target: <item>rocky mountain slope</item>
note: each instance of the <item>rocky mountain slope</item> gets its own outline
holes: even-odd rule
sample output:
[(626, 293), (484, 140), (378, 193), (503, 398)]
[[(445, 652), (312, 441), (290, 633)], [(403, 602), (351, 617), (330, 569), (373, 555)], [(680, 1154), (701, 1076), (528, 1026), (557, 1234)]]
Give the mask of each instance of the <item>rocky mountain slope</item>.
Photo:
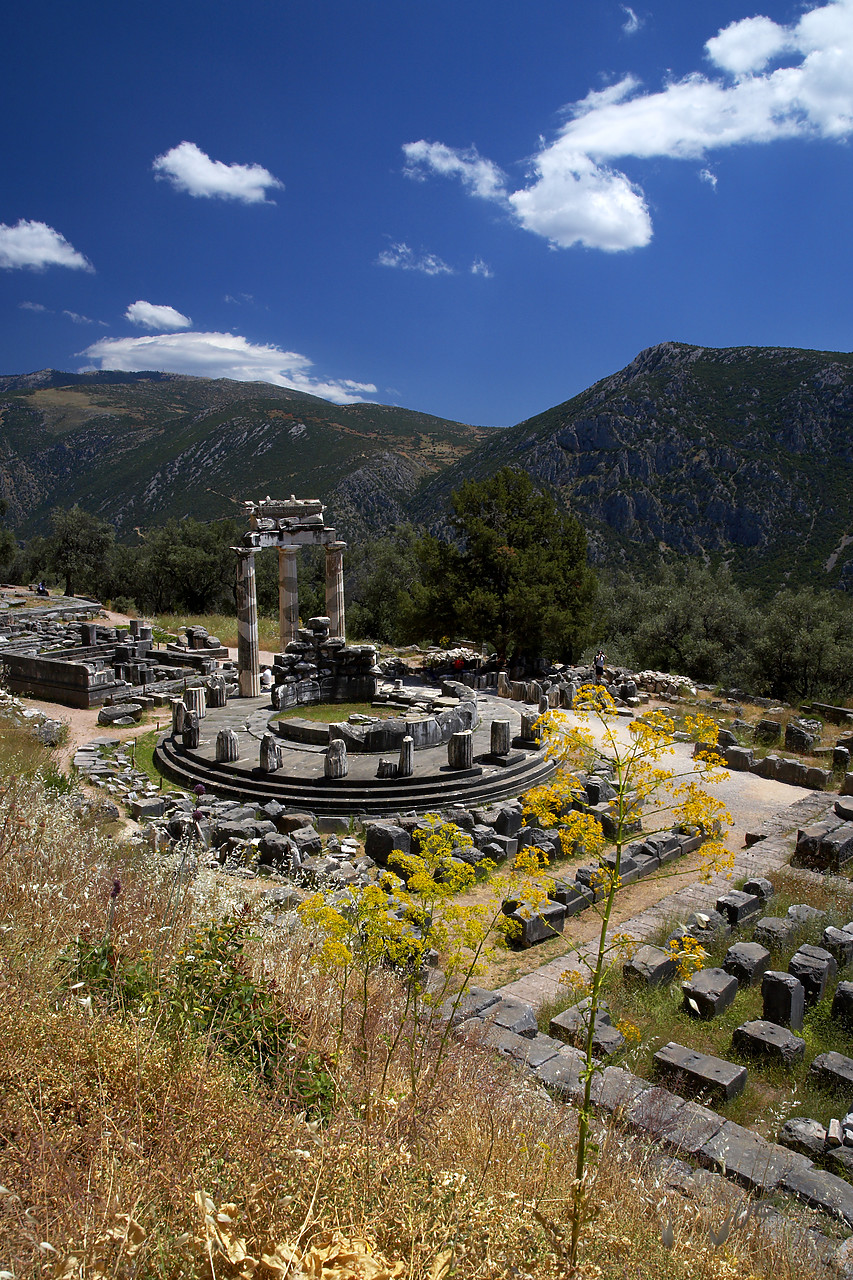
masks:
[(505, 464), (519, 466), (556, 491), (586, 527), (595, 561), (633, 563), (662, 551), (728, 559), (742, 579), (769, 586), (807, 582), (853, 590), (853, 354), (755, 347), (716, 349), (666, 342), (642, 352), (628, 366), (566, 402), (505, 431), (475, 427), (377, 403), (341, 406), (277, 386), (157, 373), (42, 373), (0, 379), (0, 495), (8, 500), (10, 522), (22, 537), (44, 530), (50, 507), (77, 503), (114, 524), (120, 534), (187, 513), (204, 520), (236, 512), (243, 497), (293, 493), (322, 497), (344, 536), (354, 538), (411, 520), (439, 528), (445, 523), (449, 493), (467, 477), (484, 478)]
[(337, 406), (320, 398), (271, 385), (156, 373), (97, 373), (77, 375), (47, 370), (35, 374), (0, 378), (0, 495), (8, 501), (8, 521), (22, 537), (43, 531), (51, 507), (79, 505), (113, 524), (120, 534), (187, 513), (203, 520), (239, 512), (238, 501), (271, 493), (323, 497), (344, 533), (351, 536), (403, 518), (411, 497), (421, 480), (463, 457), (487, 434), (487, 430), (377, 403)]
[(641, 352), (628, 366), (570, 400), (510, 429), (492, 434), (459, 466), (450, 466), (420, 488), (413, 509), (416, 517), (434, 525), (441, 520), (449, 492), (468, 476), (485, 477), (503, 465), (517, 465), (558, 492), (588, 530), (594, 560), (631, 562), (659, 548), (700, 556), (724, 555), (741, 576), (755, 583), (811, 582), (853, 590), (853, 354), (755, 347), (710, 349), (667, 342)]

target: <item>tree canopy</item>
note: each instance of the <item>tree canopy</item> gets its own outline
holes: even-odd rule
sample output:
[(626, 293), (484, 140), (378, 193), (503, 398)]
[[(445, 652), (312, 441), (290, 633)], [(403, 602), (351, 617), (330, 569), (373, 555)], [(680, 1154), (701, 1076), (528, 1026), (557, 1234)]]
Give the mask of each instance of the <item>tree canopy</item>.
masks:
[(420, 581), (412, 584), (408, 631), (415, 637), (439, 638), (461, 633), (476, 641), (492, 643), (502, 659), (526, 657), (570, 658), (579, 655), (589, 636), (596, 588), (594, 576), (587, 563), (586, 536), (578, 521), (561, 508), (551, 494), (536, 490), (528, 474), (506, 467), (485, 481), (467, 481), (451, 495), (453, 541), (442, 541), (428, 534), (414, 546), (420, 568)]

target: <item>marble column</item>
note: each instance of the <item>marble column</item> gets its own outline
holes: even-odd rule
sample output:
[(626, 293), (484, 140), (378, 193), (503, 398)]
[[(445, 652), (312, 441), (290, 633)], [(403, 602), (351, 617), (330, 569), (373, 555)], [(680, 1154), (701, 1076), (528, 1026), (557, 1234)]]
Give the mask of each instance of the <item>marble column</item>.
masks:
[(299, 624), (297, 569), (298, 547), (283, 547), (278, 549), (279, 567), (279, 627), (281, 652), (285, 650), (288, 643), (296, 638)]
[(238, 677), (240, 695), (246, 697), (260, 697), (260, 664), (254, 551), (241, 548), (237, 550)]
[(330, 637), (345, 638), (345, 614), (343, 568), (343, 553), (346, 548), (346, 542), (337, 541), (326, 546), (326, 612), (330, 620)]

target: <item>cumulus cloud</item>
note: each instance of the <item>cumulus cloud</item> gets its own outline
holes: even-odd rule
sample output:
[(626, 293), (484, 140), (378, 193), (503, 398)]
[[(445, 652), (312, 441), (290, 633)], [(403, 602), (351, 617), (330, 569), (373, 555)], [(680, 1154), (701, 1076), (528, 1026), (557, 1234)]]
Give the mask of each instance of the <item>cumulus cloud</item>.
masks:
[(153, 166), (156, 178), (169, 181), (176, 190), (198, 197), (232, 199), (247, 204), (275, 202), (268, 200), (267, 191), (283, 187), (283, 183), (260, 165), (227, 164), (210, 158), (194, 143), (183, 141), (177, 146), (154, 159)]
[(61, 234), (45, 223), (38, 221), (20, 219), (15, 225), (0, 224), (0, 268), (11, 269), (27, 268), (41, 270), (51, 266), (61, 266), (89, 271), (93, 270), (91, 263), (68, 242)]
[(411, 142), (403, 147), (408, 172), (443, 174), (458, 177), (470, 192), (504, 205), (522, 227), (548, 239), (556, 247), (580, 245), (612, 251), (643, 247), (652, 239), (651, 219), (643, 190), (612, 162), (660, 157), (702, 160), (711, 152), (730, 146), (775, 142), (787, 138), (846, 140), (853, 132), (853, 0), (834, 0), (804, 13), (795, 24), (783, 26), (761, 16), (733, 22), (706, 42), (705, 49), (713, 74), (695, 72), (656, 91), (646, 91), (632, 75), (588, 95), (568, 108), (568, 117), (553, 141), (543, 141), (529, 163), (528, 184), (510, 192), (500, 169), (471, 150), (458, 152), (439, 143)]
[(454, 269), (434, 253), (416, 253), (406, 242), (391, 243), (389, 248), (381, 252), (376, 260), (377, 264), (409, 271), (416, 271), (431, 276), (446, 274), (454, 274)]
[(701, 169), (699, 173), (700, 180), (707, 183), (715, 190), (719, 179), (708, 167)]
[(106, 338), (94, 343), (79, 354), (100, 362), (100, 368), (106, 370), (139, 371), (154, 370), (242, 381), (261, 381), (310, 393), (340, 404), (361, 402), (366, 396), (376, 392), (376, 385), (348, 380), (324, 380), (311, 374), (312, 362), (305, 356), (270, 345), (253, 344), (241, 336), (227, 333), (191, 332), (151, 335), (133, 338)]
[(192, 324), (192, 320), (170, 306), (152, 304), (143, 300), (139, 300), (127, 307), (125, 318), (135, 325), (149, 329), (170, 330), (189, 329)]
[(482, 276), (485, 278), (492, 278), (494, 273), (491, 267), (482, 258), (476, 258), (472, 264), (470, 270), (472, 274)]

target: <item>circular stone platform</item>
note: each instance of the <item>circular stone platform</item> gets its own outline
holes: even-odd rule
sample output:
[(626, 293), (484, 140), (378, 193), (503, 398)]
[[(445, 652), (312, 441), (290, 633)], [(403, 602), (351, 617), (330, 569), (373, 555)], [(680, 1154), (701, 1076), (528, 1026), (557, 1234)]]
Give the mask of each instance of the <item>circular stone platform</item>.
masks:
[[(289, 808), (307, 810), (320, 815), (341, 816), (364, 814), (378, 817), (403, 811), (425, 812), (454, 805), (483, 806), (520, 793), (546, 780), (555, 771), (540, 749), (513, 751), (510, 764), (496, 764), (489, 756), (491, 719), (510, 719), (514, 737), (520, 730), (520, 712), (511, 702), (479, 691), (477, 697), (482, 726), (474, 731), (474, 770), (458, 771), (447, 768), (447, 745), (415, 751), (413, 775), (402, 778), (378, 779), (376, 773), (379, 759), (395, 759), (392, 753), (348, 753), (348, 777), (328, 780), (324, 775), (325, 746), (279, 740), (283, 768), (271, 774), (262, 772), (258, 765), (260, 742), (275, 712), (267, 695), (253, 699), (234, 699), (223, 708), (208, 709), (200, 724), (200, 741), (197, 749), (185, 749), (180, 739), (167, 734), (161, 738), (154, 753), (155, 763), (170, 778), (188, 790), (200, 783), (214, 794), (261, 804), (274, 800)], [(238, 735), (240, 759), (229, 763), (215, 762), (216, 735), (222, 729), (233, 729)]]

